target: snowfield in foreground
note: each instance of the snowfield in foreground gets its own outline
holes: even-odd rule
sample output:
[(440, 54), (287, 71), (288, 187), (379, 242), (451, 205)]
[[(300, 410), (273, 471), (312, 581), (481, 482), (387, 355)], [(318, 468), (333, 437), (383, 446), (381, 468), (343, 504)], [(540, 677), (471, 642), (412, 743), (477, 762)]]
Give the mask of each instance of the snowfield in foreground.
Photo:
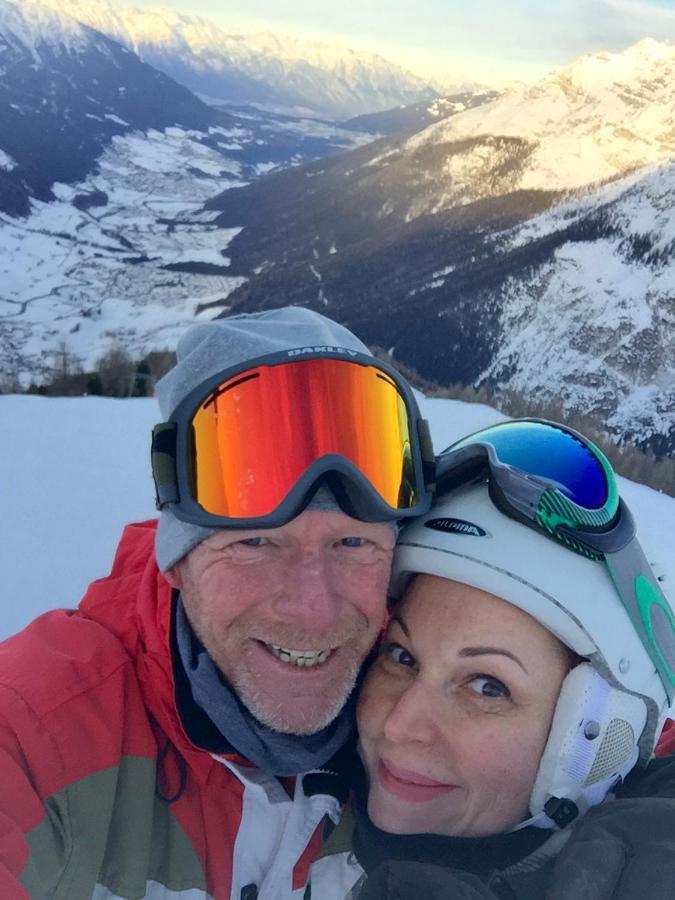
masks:
[[(3, 473), (3, 528), (0, 543), (0, 568), (3, 588), (0, 618), (0, 639), (12, 634), (48, 608), (76, 606), (89, 582), (107, 574), (123, 524), (155, 516), (154, 491), (149, 462), (150, 428), (161, 419), (155, 399), (64, 398), (0, 395), (0, 469)], [(665, 587), (672, 594), (675, 589), (675, 562), (672, 551), (672, 536), (675, 531), (675, 500), (643, 486), (621, 479), (622, 492), (636, 517), (644, 543), (666, 577)], [(429, 419), (437, 451), (459, 437), (505, 418), (489, 407), (446, 400), (420, 398), (423, 414)]]

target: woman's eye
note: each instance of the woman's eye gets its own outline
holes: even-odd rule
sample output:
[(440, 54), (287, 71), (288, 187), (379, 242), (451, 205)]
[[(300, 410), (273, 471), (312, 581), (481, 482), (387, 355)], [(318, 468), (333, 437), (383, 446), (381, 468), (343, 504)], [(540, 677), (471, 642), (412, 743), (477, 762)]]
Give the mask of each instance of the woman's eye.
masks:
[(473, 691), (481, 696), (489, 698), (511, 698), (511, 693), (505, 684), (494, 677), (481, 675), (474, 678), (469, 682), (469, 686)]
[(381, 650), (381, 654), (384, 658), (393, 662), (396, 664), (408, 667), (415, 667), (416, 661), (412, 655), (400, 645), (393, 642), (389, 642), (384, 644)]

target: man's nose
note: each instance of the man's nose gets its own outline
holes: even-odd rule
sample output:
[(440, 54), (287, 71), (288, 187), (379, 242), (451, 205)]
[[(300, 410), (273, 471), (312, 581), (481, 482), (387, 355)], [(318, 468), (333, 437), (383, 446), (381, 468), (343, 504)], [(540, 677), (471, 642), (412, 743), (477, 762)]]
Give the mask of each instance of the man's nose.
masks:
[(383, 729), (384, 735), (392, 744), (403, 744), (413, 742), (431, 743), (435, 739), (436, 732), (434, 702), (429, 688), (421, 682), (417, 680), (406, 688), (402, 692), (393, 702), (385, 719)]
[(276, 602), (277, 611), (290, 623), (309, 631), (326, 631), (335, 626), (340, 619), (343, 606), (336, 578), (335, 567), (330, 565), (321, 553), (299, 557), (294, 564), (287, 567), (284, 580), (284, 588)]

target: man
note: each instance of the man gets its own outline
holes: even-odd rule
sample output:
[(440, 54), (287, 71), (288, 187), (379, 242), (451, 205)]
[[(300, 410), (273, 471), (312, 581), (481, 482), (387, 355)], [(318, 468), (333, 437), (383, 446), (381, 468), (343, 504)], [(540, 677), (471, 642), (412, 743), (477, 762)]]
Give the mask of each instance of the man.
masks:
[(352, 726), (351, 696), (358, 672), (382, 625), (396, 520), (427, 510), (432, 453), (411, 389), (346, 329), (312, 311), (290, 308), (193, 326), (178, 344), (177, 364), (157, 386), (164, 421), (153, 435), (153, 466), (161, 521), (126, 528), (109, 577), (92, 584), (78, 610), (47, 613), (0, 648), (0, 896), (10, 898), (204, 897), (245, 899), (309, 897), (308, 871), (326, 830), (337, 822), (346, 793)]

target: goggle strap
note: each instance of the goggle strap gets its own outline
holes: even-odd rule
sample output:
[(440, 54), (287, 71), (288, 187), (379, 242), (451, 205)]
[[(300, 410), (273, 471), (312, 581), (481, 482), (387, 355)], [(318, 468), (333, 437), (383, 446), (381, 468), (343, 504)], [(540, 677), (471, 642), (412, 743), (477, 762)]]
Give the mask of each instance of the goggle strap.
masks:
[(154, 426), (152, 434), (151, 457), (151, 464), (156, 493), (156, 507), (160, 510), (169, 503), (175, 503), (179, 501), (176, 470), (176, 459), (177, 425), (173, 422), (164, 422)]
[(417, 423), (417, 429), (423, 468), (423, 475), (425, 486), (431, 486), (435, 484), (436, 474), (436, 458), (434, 452), (429, 422), (425, 419), (420, 418)]
[(605, 554), (605, 560), (616, 589), (649, 656), (652, 660), (662, 682), (670, 705), (675, 698), (675, 616), (636, 537), (619, 551)]
[(579, 552), (595, 559), (601, 559), (611, 553), (616, 554), (634, 540), (636, 532), (635, 522), (631, 512), (624, 501), (620, 498), (615, 524), (609, 529), (602, 531), (594, 531), (583, 526), (574, 527), (562, 524), (555, 530), (558, 536)]

